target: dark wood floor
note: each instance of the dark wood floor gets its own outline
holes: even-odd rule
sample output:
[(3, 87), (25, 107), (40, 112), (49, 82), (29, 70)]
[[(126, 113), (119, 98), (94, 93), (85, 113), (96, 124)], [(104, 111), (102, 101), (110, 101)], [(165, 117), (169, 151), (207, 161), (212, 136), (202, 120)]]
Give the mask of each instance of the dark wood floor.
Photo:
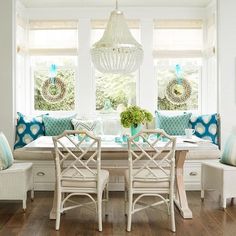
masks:
[(119, 192), (115, 192), (111, 193), (110, 199), (109, 216), (103, 218), (103, 233), (97, 232), (97, 222), (95, 213), (82, 208), (69, 211), (62, 217), (60, 231), (54, 231), (55, 221), (49, 220), (48, 217), (52, 202), (52, 192), (36, 192), (34, 202), (28, 201), (28, 207), (26, 213), (23, 213), (20, 202), (0, 202), (0, 236), (7, 236), (16, 235), (31, 236), (35, 235), (40, 236), (45, 236), (49, 235), (56, 236), (64, 236), (83, 235), (87, 236), (94, 235), (109, 235), (120, 236), (127, 235), (160, 236), (164, 235), (187, 236), (209, 236), (207, 235), (218, 236), (222, 235), (229, 236), (236, 236), (236, 205), (228, 203), (226, 211), (219, 209), (219, 205), (214, 195), (208, 195), (203, 203), (200, 200), (200, 192), (188, 192), (188, 197), (190, 208), (192, 209), (194, 218), (191, 220), (184, 220), (176, 209), (176, 224), (177, 230), (175, 234), (170, 232), (168, 225), (168, 218), (164, 207), (160, 207), (159, 210), (148, 209), (135, 214), (133, 218), (132, 229), (131, 233), (126, 233), (126, 218), (124, 214), (123, 193)]

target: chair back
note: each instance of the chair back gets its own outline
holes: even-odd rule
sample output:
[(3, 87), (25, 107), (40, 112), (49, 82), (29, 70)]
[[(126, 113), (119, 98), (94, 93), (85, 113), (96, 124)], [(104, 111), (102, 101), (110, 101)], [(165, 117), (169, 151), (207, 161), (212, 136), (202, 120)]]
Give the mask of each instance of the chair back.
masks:
[(149, 181), (156, 182), (171, 182), (172, 188), (174, 183), (175, 159), (176, 138), (165, 133), (164, 130), (159, 129), (153, 130), (148, 130), (146, 129), (141, 131), (137, 135), (133, 136), (128, 139), (129, 166), (129, 179), (131, 187), (134, 182), (145, 182)]
[(93, 136), (91, 132), (85, 130), (81, 131), (71, 131), (67, 130), (69, 131), (64, 131), (62, 135), (56, 136), (53, 137), (55, 152), (56, 174), (58, 186), (60, 186), (61, 181), (79, 181), (87, 183), (91, 181), (93, 182), (95, 181), (99, 184), (101, 164), (101, 139), (97, 137)]

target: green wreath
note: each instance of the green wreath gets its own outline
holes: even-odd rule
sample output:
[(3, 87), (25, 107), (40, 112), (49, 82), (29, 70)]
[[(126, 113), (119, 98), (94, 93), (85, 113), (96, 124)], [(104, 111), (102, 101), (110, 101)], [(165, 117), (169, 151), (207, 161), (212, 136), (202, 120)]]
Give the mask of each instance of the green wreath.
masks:
[(41, 94), (44, 100), (51, 103), (56, 103), (61, 101), (65, 98), (66, 92), (66, 86), (64, 82), (59, 78), (55, 78), (55, 80), (53, 84), (51, 80), (52, 79), (48, 79), (44, 81), (41, 90)]
[(186, 102), (190, 97), (192, 92), (192, 89), (190, 84), (186, 79), (182, 79), (180, 84), (176, 79), (172, 79), (167, 85), (166, 90), (166, 97), (171, 103), (176, 104), (182, 104)]

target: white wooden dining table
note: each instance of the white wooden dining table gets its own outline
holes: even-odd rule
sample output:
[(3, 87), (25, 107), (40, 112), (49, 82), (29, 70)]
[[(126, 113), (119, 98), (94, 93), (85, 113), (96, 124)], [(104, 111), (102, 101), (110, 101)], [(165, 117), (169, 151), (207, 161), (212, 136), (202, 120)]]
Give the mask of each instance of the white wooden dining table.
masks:
[[(191, 209), (189, 208), (184, 182), (184, 176), (183, 171), (184, 165), (187, 155), (190, 150), (204, 150), (209, 151), (218, 149), (218, 146), (195, 137), (190, 140), (180, 136), (177, 136), (176, 149), (176, 157), (175, 155), (176, 163), (176, 185), (175, 204), (183, 218), (188, 219), (193, 218)], [(123, 142), (117, 142), (114, 136), (101, 136), (101, 160), (102, 158), (102, 154), (106, 152), (114, 153), (119, 154), (117, 153), (127, 152), (127, 161), (128, 159), (128, 152), (127, 143)], [(52, 137), (48, 136), (42, 136), (25, 146), (25, 150), (34, 151), (51, 151), (54, 156), (54, 147)], [(55, 219), (56, 200), (55, 197), (56, 194), (54, 194), (54, 198), (53, 205), (52, 209), (50, 213), (50, 219)], [(67, 148), (70, 148), (69, 143)]]

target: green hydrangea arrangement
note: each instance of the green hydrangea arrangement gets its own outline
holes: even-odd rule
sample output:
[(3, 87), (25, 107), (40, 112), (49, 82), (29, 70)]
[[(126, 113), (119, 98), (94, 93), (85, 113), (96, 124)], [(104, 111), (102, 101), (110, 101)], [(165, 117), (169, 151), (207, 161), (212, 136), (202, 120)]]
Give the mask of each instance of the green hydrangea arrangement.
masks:
[(144, 124), (146, 122), (150, 122), (154, 119), (153, 118), (152, 114), (148, 111), (137, 106), (129, 106), (127, 109), (120, 114), (121, 120), (121, 124), (126, 128), (128, 128), (132, 126), (136, 127), (140, 124)]

